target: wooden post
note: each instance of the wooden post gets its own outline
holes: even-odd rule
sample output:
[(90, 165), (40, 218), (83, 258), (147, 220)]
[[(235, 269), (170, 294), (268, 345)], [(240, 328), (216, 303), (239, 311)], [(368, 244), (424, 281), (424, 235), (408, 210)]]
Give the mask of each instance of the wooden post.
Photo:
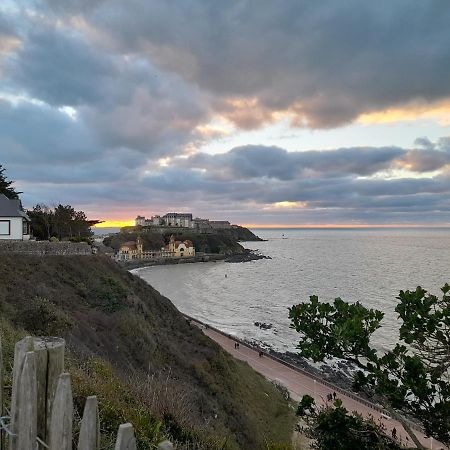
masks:
[(53, 403), (51, 414), (49, 437), (49, 441), (48, 442), (50, 450), (72, 450), (72, 435), (73, 413), (73, 400), (70, 374), (66, 373), (62, 373), (59, 378)]
[(174, 450), (174, 448), (171, 442), (167, 440), (165, 441), (164, 441), (158, 445), (158, 450)]
[[(13, 374), (13, 383), (11, 405), (11, 431), (16, 434), (15, 425), (17, 418), (17, 386), (18, 374), (20, 373), (26, 352), (31, 351), (35, 351), (35, 363), (37, 386), (37, 435), (46, 443), (50, 425), (51, 410), (54, 396), (59, 375), (63, 372), (64, 366), (64, 353), (65, 343), (64, 339), (48, 337), (27, 337), (16, 343), (15, 350)], [(15, 439), (11, 439), (10, 450), (16, 450)]]
[[(19, 384), (26, 353), (32, 348), (32, 337), (26, 337), (15, 344), (13, 375), (11, 401), (11, 410), (10, 431), (16, 435), (18, 431), (19, 411)], [(18, 442), (17, 438), (9, 438), (9, 450), (18, 450)]]
[(45, 337), (35, 337), (33, 340), (33, 347), (36, 354), (37, 387), (38, 391), (38, 428), (37, 430), (39, 438), (48, 443), (48, 438), (50, 430), (51, 418), (53, 404), (59, 377), (64, 370), (64, 358), (65, 342), (63, 338)]
[(89, 396), (86, 401), (86, 402), (81, 423), (78, 446), (78, 450), (100, 450), (100, 430), (99, 423), (98, 404), (96, 396)]
[(30, 450), (36, 448), (37, 426), (37, 388), (36, 377), (35, 356), (34, 352), (27, 352), (24, 358), (21, 372), (18, 381), (17, 405), (18, 409), (16, 427), (15, 426), (17, 436), (10, 440), (15, 441), (17, 450)]
[(128, 423), (125, 424), (121, 424), (119, 427), (117, 438), (114, 450), (136, 450), (136, 441), (132, 424)]
[[(3, 416), (3, 395), (4, 391), (2, 390), (4, 389), (3, 382), (3, 359), (2, 346), (2, 342), (1, 333), (0, 335), (0, 416)], [(3, 430), (0, 429), (0, 450), (4, 450), (4, 434)]]

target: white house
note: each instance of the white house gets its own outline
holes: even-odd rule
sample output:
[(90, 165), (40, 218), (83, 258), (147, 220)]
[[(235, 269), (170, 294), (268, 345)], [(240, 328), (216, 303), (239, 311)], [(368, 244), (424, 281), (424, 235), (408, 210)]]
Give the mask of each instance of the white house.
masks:
[(27, 215), (22, 206), (20, 200), (7, 198), (4, 194), (0, 194), (0, 240), (26, 240), (30, 239), (30, 219)]

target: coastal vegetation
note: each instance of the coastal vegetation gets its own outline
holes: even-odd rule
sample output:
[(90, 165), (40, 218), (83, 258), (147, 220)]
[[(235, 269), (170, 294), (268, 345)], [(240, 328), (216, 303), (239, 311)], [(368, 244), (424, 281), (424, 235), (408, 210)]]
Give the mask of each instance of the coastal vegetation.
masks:
[(312, 440), (314, 448), (320, 450), (371, 450), (375, 449), (382, 450), (400, 450), (402, 447), (394, 439), (387, 436), (384, 429), (371, 419), (365, 419), (360, 415), (355, 413), (349, 414), (345, 407), (344, 409), (341, 399), (336, 399), (333, 405), (320, 408), (315, 404), (315, 400), (310, 395), (304, 395), (298, 406), (297, 414), (302, 420), (302, 424), (298, 429)]
[(446, 445), (450, 445), (450, 382), (449, 377), (450, 357), (450, 287), (447, 283), (441, 290), (442, 296), (432, 295), (420, 287), (413, 291), (400, 291), (396, 308), (400, 323), (399, 335), (400, 341), (390, 350), (381, 355), (370, 344), (370, 338), (375, 331), (380, 328), (384, 313), (380, 311), (366, 308), (360, 303), (350, 304), (337, 297), (333, 303), (320, 302), (317, 296), (311, 296), (309, 302), (292, 306), (289, 312), (292, 327), (302, 335), (298, 345), (299, 355), (317, 362), (333, 357), (346, 359), (352, 362), (359, 369), (356, 373), (353, 384), (355, 389), (359, 390), (381, 402), (401, 422), (418, 448), (423, 448), (414, 433), (400, 414), (407, 414), (421, 423), (427, 435), (431, 436)]
[(3, 194), (10, 199), (18, 199), (21, 192), (17, 192), (13, 186), (14, 182), (15, 181), (9, 180), (8, 180), (5, 174), (5, 168), (0, 163), (0, 194)]
[(63, 336), (67, 341), (66, 369), (72, 374), (75, 402), (75, 417), (80, 417), (85, 396), (98, 395), (102, 428), (102, 448), (110, 448), (119, 423), (129, 422), (134, 424), (139, 449), (154, 449), (156, 443), (166, 438), (177, 444), (179, 449), (289, 449), (295, 417), (292, 409), (278, 388), (253, 371), (247, 364), (235, 360), (181, 315), (171, 302), (142, 280), (125, 271), (107, 257), (97, 256), (48, 256), (44, 258), (31, 256), (4, 254), (0, 260), (0, 327), (4, 349), (6, 367), (10, 367), (13, 355), (13, 344), (26, 334)]
[(160, 232), (150, 228), (135, 229), (138, 227), (127, 227), (120, 232), (104, 239), (104, 244), (112, 248), (117, 251), (124, 242), (136, 240), (139, 235), (144, 243), (144, 250), (159, 250), (169, 242), (171, 235), (174, 235), (176, 239), (183, 240), (190, 240), (193, 242), (196, 252), (213, 253), (226, 255), (230, 255), (244, 252), (244, 247), (239, 243), (237, 238), (226, 230), (219, 230), (213, 234), (205, 234), (197, 233), (188, 229), (175, 229), (171, 228)]
[(53, 238), (60, 240), (88, 241), (93, 234), (90, 228), (92, 225), (92, 221), (89, 221), (83, 211), (76, 211), (72, 206), (59, 204), (53, 208), (51, 208), (44, 204), (37, 204), (33, 209), (28, 211), (32, 224), (33, 236), (39, 240), (49, 240)]

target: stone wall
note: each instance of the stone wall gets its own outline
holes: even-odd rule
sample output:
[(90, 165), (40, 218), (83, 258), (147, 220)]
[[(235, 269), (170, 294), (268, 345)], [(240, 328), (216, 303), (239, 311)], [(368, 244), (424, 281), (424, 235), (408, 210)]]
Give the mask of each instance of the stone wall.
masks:
[(48, 255), (88, 255), (92, 254), (91, 247), (86, 243), (57, 242), (41, 241), (4, 241), (0, 240), (0, 253), (8, 253), (23, 254), (43, 256)]

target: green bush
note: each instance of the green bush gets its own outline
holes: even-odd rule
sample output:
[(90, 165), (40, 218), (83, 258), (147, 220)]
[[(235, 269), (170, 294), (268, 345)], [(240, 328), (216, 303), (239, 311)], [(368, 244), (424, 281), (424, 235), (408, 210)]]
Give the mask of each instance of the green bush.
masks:
[(47, 299), (42, 297), (34, 297), (29, 302), (24, 309), (16, 314), (15, 323), (26, 330), (31, 334), (37, 336), (53, 336), (64, 335), (73, 326), (73, 322), (67, 314)]

